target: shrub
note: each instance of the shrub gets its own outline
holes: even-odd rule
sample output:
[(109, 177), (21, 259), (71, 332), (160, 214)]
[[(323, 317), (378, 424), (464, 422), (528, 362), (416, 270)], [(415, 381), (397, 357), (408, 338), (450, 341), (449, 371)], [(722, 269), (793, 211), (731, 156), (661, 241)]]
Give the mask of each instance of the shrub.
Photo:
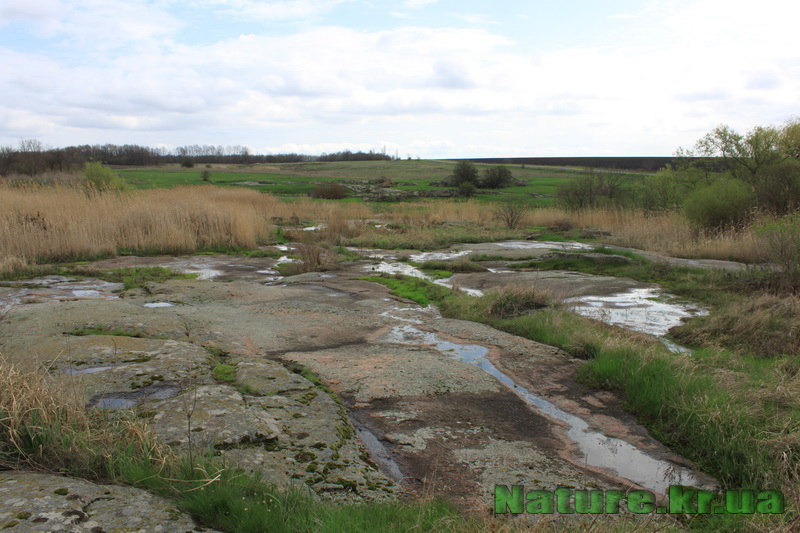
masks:
[(347, 191), (346, 187), (339, 183), (328, 183), (316, 185), (311, 191), (310, 196), (315, 198), (330, 199), (341, 199), (347, 197)]
[(463, 182), (458, 185), (458, 195), (465, 198), (469, 198), (473, 197), (476, 191), (476, 185), (471, 182)]
[(181, 163), (181, 167), (186, 168), (193, 168), (195, 164), (193, 158), (189, 157), (187, 157), (183, 159)]
[(763, 248), (767, 261), (778, 266), (781, 272), (783, 289), (797, 290), (800, 286), (800, 213), (786, 216), (778, 220), (757, 228), (757, 233), (763, 241)]
[(207, 182), (209, 182), (211, 177), (211, 175), (210, 171), (206, 170), (204, 170), (203, 172), (202, 170), (201, 177), (202, 181)]
[(487, 310), (488, 316), (492, 318), (504, 319), (519, 316), (537, 310), (553, 306), (553, 300), (549, 295), (540, 291), (533, 287), (521, 286), (508, 286), (497, 292), (486, 296), (490, 303)]
[(462, 160), (457, 163), (452, 176), (452, 184), (456, 186), (460, 185), (465, 182), (477, 185), (479, 178), (478, 170), (472, 162), (466, 160)]
[(112, 191), (123, 191), (128, 189), (128, 184), (108, 167), (99, 162), (86, 162), (84, 169), (84, 175), (88, 186), (91, 190), (99, 192)]
[(514, 179), (510, 170), (504, 166), (499, 165), (485, 169), (483, 177), (481, 181), (481, 186), (485, 188), (489, 188), (493, 189), (507, 187), (511, 185)]
[(621, 204), (625, 196), (625, 191), (622, 186), (625, 179), (625, 175), (602, 172), (598, 172), (591, 169), (587, 175), (559, 187), (556, 193), (557, 202), (559, 206), (570, 211), (576, 211), (584, 209)]
[(716, 182), (706, 187), (696, 190), (687, 197), (683, 205), (684, 213), (691, 223), (697, 228), (705, 230), (720, 230), (739, 227), (745, 223), (750, 216), (753, 203), (753, 195), (749, 187), (744, 183), (738, 180), (725, 180)]
[(495, 209), (495, 216), (505, 224), (508, 229), (517, 229), (523, 221), (527, 210), (527, 206), (520, 202), (505, 202), (498, 205)]

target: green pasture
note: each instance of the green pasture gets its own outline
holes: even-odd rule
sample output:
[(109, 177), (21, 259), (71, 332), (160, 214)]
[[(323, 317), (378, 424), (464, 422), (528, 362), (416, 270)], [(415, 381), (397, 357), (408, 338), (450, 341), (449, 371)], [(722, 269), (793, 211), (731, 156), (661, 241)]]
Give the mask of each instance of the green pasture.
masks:
[[(454, 163), (447, 161), (425, 160), (400, 160), (392, 161), (309, 162), (301, 163), (238, 165), (213, 165), (209, 168), (201, 164), (193, 168), (183, 168), (177, 165), (153, 167), (119, 168), (115, 171), (136, 189), (165, 188), (188, 185), (212, 184), (222, 186), (239, 186), (286, 197), (308, 195), (317, 183), (352, 180), (363, 181), (389, 179), (394, 183), (392, 188), (402, 190), (430, 190), (443, 188), (431, 186), (431, 182), (441, 180), (452, 174)], [(525, 181), (525, 185), (494, 190), (497, 194), (477, 194), (476, 198), (483, 200), (523, 200), (540, 205), (549, 205), (561, 185), (585, 175), (585, 171), (576, 169), (558, 169), (515, 164), (507, 165), (515, 178)], [(205, 171), (210, 172), (209, 181), (202, 180)], [(479, 171), (493, 165), (477, 164)], [(631, 180), (636, 179), (636, 175), (631, 175)]]

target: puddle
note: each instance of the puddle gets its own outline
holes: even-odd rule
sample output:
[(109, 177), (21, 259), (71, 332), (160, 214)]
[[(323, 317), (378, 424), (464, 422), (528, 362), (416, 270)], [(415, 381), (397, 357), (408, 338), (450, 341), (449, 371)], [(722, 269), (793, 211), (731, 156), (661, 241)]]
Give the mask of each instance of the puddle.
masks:
[(182, 273), (192, 274), (196, 274), (198, 280), (211, 280), (222, 275), (224, 273), (220, 270), (200, 267), (194, 266), (190, 266), (181, 269)]
[(25, 287), (4, 295), (0, 299), (0, 308), (9, 309), (14, 306), (35, 303), (54, 302), (81, 299), (118, 299), (118, 295), (114, 292), (124, 289), (124, 285), (120, 283), (114, 283), (92, 278), (73, 278), (62, 276), (45, 276), (43, 277), (7, 283), (8, 285), (25, 286)]
[(133, 408), (138, 404), (140, 400), (128, 398), (123, 398), (108, 395), (100, 398), (89, 405), (92, 407), (103, 410), (107, 410), (128, 409)]
[(179, 394), (181, 387), (174, 383), (165, 382), (146, 386), (134, 391), (128, 392), (109, 393), (96, 396), (90, 399), (88, 406), (104, 410), (127, 409), (135, 407), (139, 404), (149, 400), (161, 399), (165, 399), (173, 397)]
[[(480, 297), (484, 295), (484, 292), (478, 289), (473, 289), (461, 286), (459, 286), (458, 290), (470, 296), (476, 297)], [(452, 290), (454, 288), (452, 280), (454, 276), (449, 277), (451, 278), (441, 279), (435, 280), (434, 283), (448, 288)]]
[(147, 303), (143, 304), (144, 307), (149, 308), (163, 308), (174, 307), (175, 305), (174, 303), (168, 302), (154, 302), (150, 303)]
[(425, 322), (419, 316), (423, 315), (425, 319), (431, 319), (442, 318), (437, 308), (431, 305), (429, 305), (423, 308), (419, 307), (396, 307), (384, 312), (380, 313), (380, 316), (414, 324), (421, 324)]
[(700, 481), (692, 471), (671, 462), (654, 458), (624, 440), (613, 438), (591, 429), (586, 421), (562, 410), (553, 404), (518, 385), (507, 375), (495, 367), (488, 359), (488, 348), (480, 345), (454, 343), (443, 339), (437, 334), (420, 330), (412, 325), (400, 325), (394, 327), (381, 341), (392, 343), (427, 345), (458, 360), (480, 368), (514, 391), (524, 400), (546, 414), (567, 424), (567, 434), (578, 446), (580, 455), (577, 459), (582, 463), (610, 471), (647, 489), (665, 495), (670, 485), (683, 485), (701, 488), (711, 488)]
[(356, 426), (356, 432), (367, 450), (370, 457), (381, 469), (385, 473), (396, 481), (401, 481), (405, 477), (398, 464), (394, 459), (390, 451), (376, 435), (366, 428), (362, 426)]
[(415, 262), (421, 262), (439, 260), (451, 260), (468, 255), (471, 251), (459, 251), (455, 252), (427, 252), (411, 255), (410, 259)]
[(68, 368), (64, 369), (64, 373), (72, 375), (91, 374), (96, 373), (114, 368), (117, 368), (114, 366), (95, 366), (97, 367), (73, 368)]
[(328, 225), (322, 224), (319, 225), (302, 228), (302, 231), (316, 231), (325, 229)]
[(350, 251), (358, 253), (358, 254), (371, 259), (390, 260), (396, 260), (398, 256), (396, 253), (390, 252), (385, 250), (377, 249), (364, 248), (352, 247), (345, 248)]
[(588, 244), (571, 241), (564, 242), (546, 241), (502, 241), (504, 242), (486, 243), (503, 248), (524, 250), (528, 249), (533, 250), (549, 249), (570, 250), (590, 250), (597, 246)]
[(417, 268), (402, 262), (388, 262), (384, 261), (376, 265), (372, 265), (365, 267), (365, 270), (369, 272), (375, 272), (396, 275), (404, 275), (432, 281), (430, 277)]
[(680, 324), (687, 318), (703, 315), (709, 313), (700, 307), (689, 304), (671, 302), (672, 296), (664, 293), (656, 288), (638, 288), (607, 296), (588, 296), (566, 299), (565, 303), (576, 313), (614, 325), (660, 337), (666, 335), (669, 329)]

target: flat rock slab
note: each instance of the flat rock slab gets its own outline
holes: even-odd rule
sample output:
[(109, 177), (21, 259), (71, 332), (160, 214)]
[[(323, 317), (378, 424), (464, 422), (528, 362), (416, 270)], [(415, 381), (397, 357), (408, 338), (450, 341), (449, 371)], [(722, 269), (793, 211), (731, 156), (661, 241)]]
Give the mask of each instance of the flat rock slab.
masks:
[(451, 281), (454, 285), (471, 289), (477, 289), (484, 292), (510, 285), (517, 285), (536, 288), (558, 299), (585, 296), (602, 296), (614, 294), (636, 288), (652, 288), (658, 286), (654, 284), (644, 283), (625, 278), (617, 278), (610, 276), (601, 276), (569, 271), (551, 270), (553, 271), (519, 271), (511, 275), (496, 274), (491, 272), (465, 273), (456, 274)]
[(243, 396), (232, 387), (224, 385), (204, 385), (185, 391), (174, 398), (150, 400), (141, 406), (141, 410), (154, 412), (150, 426), (159, 439), (176, 449), (187, 449), (190, 444), (205, 449), (209, 447), (228, 446), (250, 443), (264, 442), (276, 438), (280, 433), (280, 429), (275, 420), (267, 414), (262, 407), (249, 405)]
[(211, 530), (199, 528), (189, 516), (175, 508), (171, 502), (139, 489), (114, 485), (100, 485), (87, 481), (58, 476), (24, 472), (0, 472), (0, 527), (4, 532), (105, 533), (140, 532), (145, 533), (179, 533)]

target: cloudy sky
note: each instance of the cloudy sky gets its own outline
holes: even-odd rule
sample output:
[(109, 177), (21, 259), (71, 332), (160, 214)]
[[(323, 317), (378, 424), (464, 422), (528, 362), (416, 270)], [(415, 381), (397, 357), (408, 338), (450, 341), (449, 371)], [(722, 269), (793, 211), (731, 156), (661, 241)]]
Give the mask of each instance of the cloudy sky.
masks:
[(174, 147), (189, 144), (246, 145), (260, 153), (300, 152), (313, 154), (344, 149), (382, 150), (405, 157), (452, 157), (610, 155), (670, 155), (679, 146), (687, 146), (721, 122), (743, 131), (757, 125), (779, 124), (800, 113), (800, 54), (796, 34), (800, 4), (794, 0), (492, 0), (0, 0), (0, 146), (17, 145), (20, 139), (35, 138), (50, 146), (105, 143)]

